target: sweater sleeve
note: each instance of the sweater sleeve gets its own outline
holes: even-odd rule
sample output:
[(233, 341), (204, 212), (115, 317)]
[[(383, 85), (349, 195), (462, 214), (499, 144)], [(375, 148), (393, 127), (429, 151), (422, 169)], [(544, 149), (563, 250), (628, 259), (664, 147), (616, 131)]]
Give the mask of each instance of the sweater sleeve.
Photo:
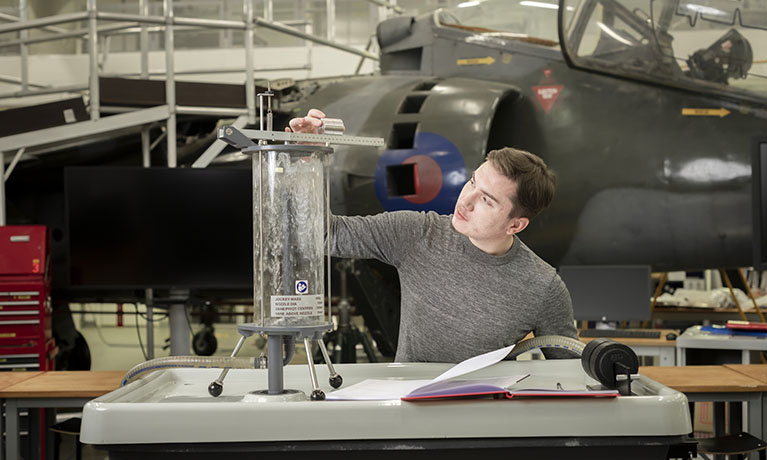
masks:
[[(555, 335), (568, 337), (577, 339), (577, 330), (574, 324), (573, 311), (571, 298), (568, 290), (558, 274), (555, 273), (549, 284), (539, 317), (540, 319), (534, 331), (536, 337), (548, 335)], [(543, 352), (547, 359), (557, 358), (561, 359), (574, 357), (572, 353), (563, 350), (543, 349)]]
[(330, 230), (330, 251), (332, 256), (346, 258), (373, 258), (397, 267), (406, 256), (410, 247), (425, 235), (428, 227), (428, 220), (425, 213), (410, 211), (398, 211), (396, 212), (386, 212), (370, 216), (332, 216)]

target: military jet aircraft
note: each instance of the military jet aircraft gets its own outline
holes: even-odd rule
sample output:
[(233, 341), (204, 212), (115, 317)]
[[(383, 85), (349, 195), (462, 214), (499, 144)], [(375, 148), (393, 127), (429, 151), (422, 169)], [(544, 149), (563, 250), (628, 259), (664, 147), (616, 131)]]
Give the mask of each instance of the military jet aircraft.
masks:
[[(349, 134), (386, 137), (387, 147), (384, 152), (338, 147), (334, 165), (335, 213), (366, 214), (402, 209), (451, 212), (462, 186), (489, 150), (509, 145), (539, 154), (559, 175), (558, 192), (551, 207), (536, 218), (520, 237), (552, 265), (594, 265), (643, 264), (659, 271), (764, 265), (765, 205), (761, 183), (767, 161), (767, 3), (754, 1), (588, 0), (487, 0), (471, 1), (416, 17), (398, 17), (382, 22), (376, 32), (381, 51), (381, 74), (306, 85), (301, 103), (281, 106), (301, 115), (311, 106), (346, 120)], [(378, 322), (396, 338), (398, 298), (383, 280), (397, 278), (383, 266), (369, 261), (356, 267), (366, 298), (376, 299)]]
[(382, 22), (376, 31), (381, 51), (381, 75), (356, 77), (306, 87), (306, 96), (293, 113), (315, 106), (346, 121), (349, 134), (386, 137), (387, 149), (383, 152), (338, 148), (335, 164), (338, 213), (367, 214), (396, 209), (433, 210), (449, 214), (462, 186), (489, 150), (509, 145), (536, 153), (559, 173), (559, 190), (551, 207), (535, 219), (520, 237), (551, 264), (647, 264), (658, 270), (752, 266), (752, 160), (757, 139), (767, 137), (767, 3), (752, 1), (582, 0), (546, 1), (489, 0), (467, 2), (417, 17), (398, 17)]
[[(409, 209), (450, 213), (462, 186), (489, 150), (509, 145), (539, 154), (559, 175), (558, 192), (551, 207), (536, 218), (520, 237), (552, 265), (636, 264), (651, 265), (656, 271), (765, 265), (766, 202), (767, 166), (767, 3), (753, 0), (476, 0), (417, 16), (399, 16), (380, 23), (376, 32), (381, 56), (379, 74), (300, 82), (283, 90), (275, 103), (277, 128), (314, 107), (345, 121), (348, 135), (385, 137), (388, 146), (383, 150), (337, 147), (332, 166), (332, 210), (339, 214), (371, 214), (386, 210)], [(396, 272), (374, 263), (361, 262), (354, 265), (359, 285), (355, 299), (375, 299), (379, 307), (366, 320), (385, 333), (376, 337), (379, 346), (396, 345), (397, 313)], [(191, 164), (195, 157), (179, 157), (179, 164)], [(232, 164), (224, 154), (217, 164)]]

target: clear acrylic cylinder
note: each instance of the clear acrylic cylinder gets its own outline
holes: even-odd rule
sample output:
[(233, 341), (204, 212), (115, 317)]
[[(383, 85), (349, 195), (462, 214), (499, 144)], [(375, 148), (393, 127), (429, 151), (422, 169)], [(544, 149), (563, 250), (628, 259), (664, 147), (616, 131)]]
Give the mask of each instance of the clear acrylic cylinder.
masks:
[(326, 286), (324, 280), (326, 256), (325, 237), (329, 230), (328, 159), (332, 149), (318, 146), (289, 144), (256, 146), (245, 149), (253, 155), (253, 215), (254, 249), (254, 324), (263, 327), (299, 327), (323, 325), (329, 323), (329, 307), (325, 305)]

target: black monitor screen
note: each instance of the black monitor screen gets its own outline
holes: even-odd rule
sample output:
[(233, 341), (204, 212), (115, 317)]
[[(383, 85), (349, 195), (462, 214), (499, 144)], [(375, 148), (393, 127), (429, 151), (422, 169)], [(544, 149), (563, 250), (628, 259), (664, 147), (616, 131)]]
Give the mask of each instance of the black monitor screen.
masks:
[(252, 288), (252, 247), (251, 174), (249, 169), (129, 168), (125, 167), (76, 167), (65, 170), (69, 271), (69, 286), (88, 288)]
[(559, 273), (569, 290), (572, 298), (575, 320), (604, 321), (651, 320), (651, 271), (650, 266), (560, 266)]

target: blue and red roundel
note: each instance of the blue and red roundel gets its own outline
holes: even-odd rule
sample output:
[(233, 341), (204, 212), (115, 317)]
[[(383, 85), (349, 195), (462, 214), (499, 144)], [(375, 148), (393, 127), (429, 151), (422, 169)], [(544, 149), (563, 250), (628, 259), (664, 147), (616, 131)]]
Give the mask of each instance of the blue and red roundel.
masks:
[[(451, 214), (461, 190), (467, 179), (465, 162), (457, 147), (444, 137), (434, 133), (421, 132), (414, 135), (414, 148), (386, 150), (379, 158), (375, 172), (375, 190), (378, 199), (386, 211), (405, 210), (427, 211), (432, 210), (442, 214)], [(405, 184), (398, 186), (388, 183), (396, 180)]]

